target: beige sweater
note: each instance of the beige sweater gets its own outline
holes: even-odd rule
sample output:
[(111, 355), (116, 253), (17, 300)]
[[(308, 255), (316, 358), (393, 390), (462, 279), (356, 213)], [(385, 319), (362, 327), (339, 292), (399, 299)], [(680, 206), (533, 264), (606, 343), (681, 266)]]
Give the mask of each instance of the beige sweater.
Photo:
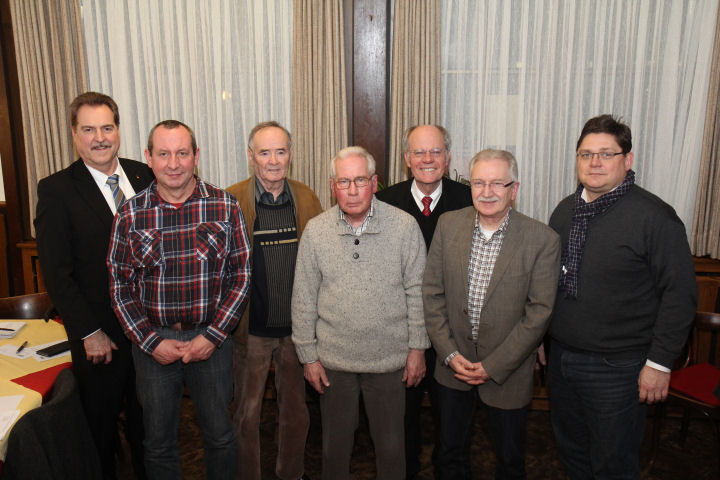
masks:
[(361, 373), (383, 373), (404, 368), (409, 349), (427, 349), (430, 345), (424, 324), (421, 288), (426, 256), (424, 240), (417, 223), (412, 216), (383, 202), (375, 201), (375, 213), (361, 237), (354, 236), (338, 218), (338, 206), (333, 207), (310, 221), (300, 242), (293, 290), (292, 309), (293, 339), (301, 364), (320, 360), (324, 367), (334, 370)]

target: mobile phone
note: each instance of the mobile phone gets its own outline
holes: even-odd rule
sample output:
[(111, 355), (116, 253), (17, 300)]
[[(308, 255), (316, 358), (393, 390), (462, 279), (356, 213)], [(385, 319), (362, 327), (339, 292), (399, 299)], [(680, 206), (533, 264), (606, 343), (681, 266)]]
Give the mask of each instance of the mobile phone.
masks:
[(46, 357), (51, 357), (59, 354), (69, 350), (70, 346), (69, 341), (64, 341), (59, 343), (46, 347), (37, 351), (36, 353), (41, 356)]

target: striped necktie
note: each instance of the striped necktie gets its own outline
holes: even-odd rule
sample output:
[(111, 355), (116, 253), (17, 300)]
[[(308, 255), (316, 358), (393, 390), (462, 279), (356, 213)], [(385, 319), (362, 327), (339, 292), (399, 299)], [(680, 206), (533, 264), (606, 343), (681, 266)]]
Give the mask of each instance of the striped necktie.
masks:
[(430, 216), (431, 214), (430, 205), (432, 202), (432, 198), (429, 196), (425, 196), (422, 200), (422, 202), (424, 206), (422, 213), (424, 216)]
[(125, 196), (119, 186), (119, 174), (113, 174), (108, 177), (106, 183), (110, 186), (117, 210), (120, 206), (125, 200)]

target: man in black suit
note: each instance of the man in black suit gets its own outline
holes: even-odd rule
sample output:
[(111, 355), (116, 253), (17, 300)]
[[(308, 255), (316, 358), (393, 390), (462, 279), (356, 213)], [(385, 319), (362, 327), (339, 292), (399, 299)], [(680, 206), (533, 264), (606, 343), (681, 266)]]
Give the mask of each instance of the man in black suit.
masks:
[(118, 106), (110, 96), (87, 91), (75, 98), (70, 106), (70, 113), (73, 142), (80, 158), (68, 167), (40, 181), (38, 185), (37, 215), (35, 221), (39, 259), (48, 292), (63, 321), (71, 346), (74, 373), (77, 378), (84, 409), (101, 460), (104, 478), (115, 478), (115, 452), (118, 416), (124, 407), (126, 415), (126, 436), (131, 448), (133, 464), (137, 478), (144, 478), (142, 451), (142, 415), (135, 393), (135, 381), (130, 346), (111, 307), (106, 260), (113, 218), (120, 204), (147, 186), (153, 178), (151, 170), (143, 163), (117, 157), (120, 142)]
[[(450, 134), (440, 125), (419, 125), (408, 128), (403, 134), (403, 148), (405, 161), (412, 174), (412, 178), (377, 192), (376, 197), (409, 213), (416, 219), (424, 236), (426, 247), (429, 249), (439, 216), (443, 213), (473, 205), (469, 186), (456, 182), (444, 176), (450, 162)], [(436, 392), (436, 382), (433, 377), (435, 361), (435, 351), (431, 348), (426, 351), (425, 357), (427, 372), (423, 381), (416, 387), (408, 387), (406, 394), (405, 431), (407, 479), (414, 478), (420, 471), (419, 456), (421, 449), (420, 418), (420, 408), (425, 390), (430, 392), (433, 416), (436, 427), (438, 423)]]

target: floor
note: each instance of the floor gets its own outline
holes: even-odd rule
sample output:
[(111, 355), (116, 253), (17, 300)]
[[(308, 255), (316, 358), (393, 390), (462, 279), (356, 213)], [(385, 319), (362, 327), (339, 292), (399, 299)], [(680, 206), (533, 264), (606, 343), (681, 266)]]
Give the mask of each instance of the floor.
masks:
[[(679, 446), (680, 419), (676, 416), (666, 419), (662, 430), (661, 445), (657, 461), (651, 472), (643, 477), (648, 480), (673, 479), (718, 479), (720, 470), (718, 452), (720, 450), (713, 426), (707, 421), (698, 419), (691, 422), (685, 449)], [(533, 411), (529, 413), (527, 447), (527, 468), (528, 478), (549, 480), (566, 478), (557, 457), (550, 424), (549, 411)], [(179, 431), (183, 477), (187, 479), (205, 479), (201, 438), (190, 399), (185, 398), (183, 403), (181, 424)], [(473, 469), (474, 477), (479, 480), (494, 479), (494, 456), (486, 434), (486, 429), (481, 413), (477, 413), (474, 419), (475, 427), (472, 448)], [(274, 401), (266, 400), (263, 408), (261, 429), (263, 480), (274, 480), (276, 410)], [(375, 477), (373, 451), (366, 424), (363, 422), (358, 430), (351, 468), (351, 479), (371, 479)], [(306, 451), (306, 474), (315, 480), (321, 477), (321, 443), (320, 416), (318, 404), (310, 398), (309, 405), (311, 424)], [(423, 409), (423, 423), (428, 426), (423, 433), (422, 471), (418, 480), (433, 479), (433, 473), (430, 461), (432, 446), (432, 425), (429, 409)], [(641, 465), (646, 465), (649, 453), (652, 422), (648, 422), (648, 429), (641, 453)], [(133, 479), (128, 463), (120, 463), (119, 467), (120, 479)]]

